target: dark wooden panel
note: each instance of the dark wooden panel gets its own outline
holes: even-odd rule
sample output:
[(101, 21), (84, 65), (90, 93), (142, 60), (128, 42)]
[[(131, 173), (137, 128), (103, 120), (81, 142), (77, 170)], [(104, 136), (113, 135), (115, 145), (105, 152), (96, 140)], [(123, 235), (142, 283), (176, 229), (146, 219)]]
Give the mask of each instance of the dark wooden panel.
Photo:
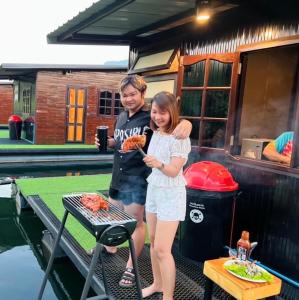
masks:
[(261, 169), (231, 164), (229, 168), (237, 182), (239, 182), (242, 193), (237, 202), (236, 209), (236, 215), (234, 233), (234, 244), (240, 236), (242, 230), (249, 230), (251, 235), (250, 241), (258, 241), (259, 245), (254, 252), (254, 258), (260, 260), (267, 265), (295, 280), (299, 281), (299, 217), (299, 180), (298, 176), (289, 176), (280, 174), (276, 174), (271, 170), (259, 170)]

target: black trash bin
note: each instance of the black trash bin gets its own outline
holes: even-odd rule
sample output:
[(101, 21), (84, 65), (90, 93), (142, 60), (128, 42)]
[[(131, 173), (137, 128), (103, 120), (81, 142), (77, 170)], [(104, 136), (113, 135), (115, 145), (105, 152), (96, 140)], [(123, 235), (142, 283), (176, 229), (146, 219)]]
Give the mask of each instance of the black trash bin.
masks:
[(9, 126), (9, 138), (12, 140), (17, 140), (21, 139), (22, 123), (22, 118), (17, 115), (11, 115), (8, 120)]
[(180, 251), (184, 256), (194, 260), (202, 262), (209, 259), (217, 258), (223, 254), (224, 246), (229, 244), (231, 235), (234, 204), (234, 200), (238, 189), (238, 185), (233, 179), (229, 171), (223, 165), (213, 162), (207, 161), (203, 161), (191, 165), (183, 172), (187, 182), (187, 208), (185, 221), (180, 223)]
[(25, 135), (25, 139), (30, 141), (33, 142), (34, 138), (34, 131), (35, 121), (33, 117), (31, 116), (27, 118), (26, 118), (23, 123), (23, 128)]

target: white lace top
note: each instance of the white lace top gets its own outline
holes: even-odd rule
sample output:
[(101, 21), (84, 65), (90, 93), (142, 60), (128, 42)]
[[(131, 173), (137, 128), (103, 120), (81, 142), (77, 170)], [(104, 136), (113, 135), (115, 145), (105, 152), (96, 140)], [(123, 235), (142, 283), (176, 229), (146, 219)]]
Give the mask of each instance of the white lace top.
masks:
[[(162, 134), (158, 131), (155, 131), (151, 139), (147, 153), (157, 158), (157, 159), (165, 164), (169, 164), (172, 156), (181, 157), (186, 159), (187, 162), (188, 155), (191, 150), (191, 144), (189, 138), (183, 139), (175, 139), (175, 137), (171, 135)], [(170, 177), (163, 174), (158, 168), (153, 168), (151, 173), (147, 179), (148, 183), (152, 184), (156, 186), (165, 187), (185, 186), (186, 182), (183, 176), (182, 169), (176, 177)]]

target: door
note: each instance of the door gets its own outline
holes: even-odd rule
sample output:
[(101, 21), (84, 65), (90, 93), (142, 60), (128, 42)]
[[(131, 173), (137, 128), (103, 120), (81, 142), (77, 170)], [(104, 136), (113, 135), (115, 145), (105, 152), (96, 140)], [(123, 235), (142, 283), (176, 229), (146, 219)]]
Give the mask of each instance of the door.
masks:
[(86, 98), (86, 90), (82, 88), (75, 88), (73, 87), (68, 89), (67, 108), (66, 138), (66, 142), (71, 143), (71, 142), (82, 143), (84, 142), (84, 128), (85, 120)]

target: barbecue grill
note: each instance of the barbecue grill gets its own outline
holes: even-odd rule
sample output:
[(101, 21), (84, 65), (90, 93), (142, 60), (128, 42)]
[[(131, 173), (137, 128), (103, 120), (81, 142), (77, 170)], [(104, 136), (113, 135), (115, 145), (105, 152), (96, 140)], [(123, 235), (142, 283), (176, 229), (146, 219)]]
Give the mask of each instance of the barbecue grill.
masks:
[(97, 243), (93, 255), (80, 300), (84, 300), (86, 299), (92, 277), (99, 258), (102, 266), (103, 280), (105, 292), (109, 297), (110, 291), (108, 290), (103, 261), (101, 253), (103, 245), (110, 246), (117, 246), (128, 240), (135, 274), (137, 292), (139, 299), (142, 299), (141, 286), (138, 271), (137, 261), (134, 246), (131, 235), (135, 229), (137, 221), (117, 207), (109, 203), (109, 210), (100, 210), (97, 212), (93, 212), (84, 206), (80, 201), (83, 194), (76, 194), (66, 195), (62, 197), (62, 200), (65, 210), (61, 225), (56, 238), (51, 256), (49, 260), (41, 288), (39, 293), (38, 300), (41, 299), (46, 285), (47, 279), (51, 269), (55, 257), (56, 247), (57, 249), (67, 218), (69, 212), (95, 237)]

